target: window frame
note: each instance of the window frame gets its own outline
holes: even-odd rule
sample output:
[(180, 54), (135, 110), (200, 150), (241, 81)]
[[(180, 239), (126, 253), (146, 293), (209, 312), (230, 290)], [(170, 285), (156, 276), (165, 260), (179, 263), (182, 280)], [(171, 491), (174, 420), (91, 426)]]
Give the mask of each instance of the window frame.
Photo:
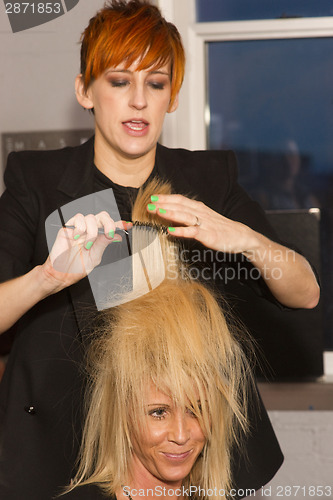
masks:
[[(184, 83), (180, 95), (179, 107), (177, 111), (169, 115), (166, 120), (161, 140), (164, 145), (174, 148), (186, 148), (192, 150), (207, 149), (207, 138), (210, 117), (208, 103), (207, 87), (206, 42), (254, 40), (333, 37), (333, 17), (300, 18), (238, 21), (212, 22), (201, 23), (196, 21), (196, 7), (195, 0), (158, 0), (159, 7), (165, 17), (176, 25), (182, 36), (187, 58), (186, 73)], [(333, 351), (325, 351), (324, 356), (325, 375), (333, 376)]]

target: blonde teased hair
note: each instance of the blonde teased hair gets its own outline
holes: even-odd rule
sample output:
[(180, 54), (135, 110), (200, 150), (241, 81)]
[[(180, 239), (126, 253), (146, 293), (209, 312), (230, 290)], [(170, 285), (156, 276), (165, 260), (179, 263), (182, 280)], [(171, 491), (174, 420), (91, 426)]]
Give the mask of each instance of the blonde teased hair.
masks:
[[(77, 486), (96, 483), (110, 496), (130, 480), (130, 468), (132, 449), (132, 437), (136, 427), (144, 422), (144, 394), (151, 381), (160, 390), (166, 393), (182, 408), (190, 407), (197, 417), (206, 439), (206, 443), (191, 472), (184, 482), (185, 487), (192, 485), (207, 491), (211, 488), (228, 492), (232, 486), (231, 467), (231, 451), (234, 446), (241, 443), (242, 437), (248, 430), (247, 409), (247, 394), (252, 378), (249, 366), (241, 347), (230, 330), (217, 299), (211, 291), (201, 283), (191, 280), (178, 256), (178, 251), (168, 235), (161, 233), (159, 237), (166, 271), (164, 281), (151, 292), (104, 312), (104, 326), (92, 343), (89, 355), (89, 372), (90, 384), (87, 396), (87, 413), (76, 477), (69, 491)], [(151, 193), (169, 192), (170, 187), (153, 180), (139, 195), (133, 209), (133, 220), (161, 222), (158, 216), (152, 216), (145, 211)], [(138, 247), (145, 245), (146, 232), (137, 228)], [(171, 257), (173, 268), (177, 262), (178, 274), (168, 272)]]

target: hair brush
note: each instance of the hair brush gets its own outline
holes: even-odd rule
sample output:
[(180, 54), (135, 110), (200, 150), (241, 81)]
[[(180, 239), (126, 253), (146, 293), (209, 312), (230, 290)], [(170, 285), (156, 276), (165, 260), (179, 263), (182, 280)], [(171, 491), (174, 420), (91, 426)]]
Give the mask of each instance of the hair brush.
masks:
[[(129, 230), (130, 230), (134, 227), (138, 227), (147, 229), (148, 230), (154, 230), (161, 233), (165, 234), (169, 234), (168, 233), (167, 227), (159, 224), (148, 222), (134, 221), (130, 223), (134, 225), (127, 229), (121, 228), (117, 228), (115, 229), (115, 233), (119, 232), (123, 232), (127, 234), (129, 234)], [(56, 227), (60, 229), (62, 227), (74, 230), (75, 226), (71, 225), (67, 225), (61, 226), (56, 224), (51, 224), (52, 227)], [(98, 228), (98, 234), (105, 234), (103, 228)]]

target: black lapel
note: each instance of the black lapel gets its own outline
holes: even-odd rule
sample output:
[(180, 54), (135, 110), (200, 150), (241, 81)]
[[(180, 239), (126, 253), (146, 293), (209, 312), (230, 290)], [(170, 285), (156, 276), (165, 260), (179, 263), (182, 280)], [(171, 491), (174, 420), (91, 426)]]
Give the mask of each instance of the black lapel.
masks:
[[(68, 159), (68, 166), (58, 186), (58, 190), (65, 194), (72, 200), (94, 193), (94, 176), (93, 172), (94, 152), (94, 136), (85, 143), (79, 147), (73, 148), (71, 155)], [(86, 277), (75, 284), (69, 287), (69, 292), (73, 306), (78, 326), (82, 340), (86, 340), (92, 326), (92, 318), (96, 316), (97, 310), (95, 302), (88, 278)]]
[(184, 160), (178, 150), (174, 149), (170, 149), (158, 144), (156, 154), (156, 163), (158, 172), (162, 179), (171, 182), (174, 189), (177, 193), (184, 194), (188, 194), (190, 188), (188, 180), (183, 170), (184, 164)]
[(67, 168), (62, 177), (58, 185), (57, 189), (68, 196), (72, 199), (75, 199), (92, 193), (93, 189), (94, 177), (92, 168), (94, 160), (94, 136), (81, 146), (74, 148), (72, 148), (71, 153), (67, 158)]

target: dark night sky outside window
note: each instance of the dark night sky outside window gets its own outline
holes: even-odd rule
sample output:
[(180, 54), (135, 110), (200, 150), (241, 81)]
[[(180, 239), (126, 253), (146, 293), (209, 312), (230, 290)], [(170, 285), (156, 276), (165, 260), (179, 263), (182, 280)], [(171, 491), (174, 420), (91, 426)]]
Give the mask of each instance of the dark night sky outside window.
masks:
[[(212, 149), (233, 149), (238, 158), (241, 185), (266, 209), (305, 209), (316, 207), (321, 208), (325, 237), (325, 246), (323, 284), (329, 297), (333, 297), (333, 143), (333, 38), (329, 37), (301, 38), (206, 42), (208, 76), (207, 101), (210, 119), (207, 130), (207, 148)], [(333, 349), (332, 325), (326, 333), (326, 348)], [(333, 317), (333, 307), (328, 305), (327, 309), (330, 323)]]

